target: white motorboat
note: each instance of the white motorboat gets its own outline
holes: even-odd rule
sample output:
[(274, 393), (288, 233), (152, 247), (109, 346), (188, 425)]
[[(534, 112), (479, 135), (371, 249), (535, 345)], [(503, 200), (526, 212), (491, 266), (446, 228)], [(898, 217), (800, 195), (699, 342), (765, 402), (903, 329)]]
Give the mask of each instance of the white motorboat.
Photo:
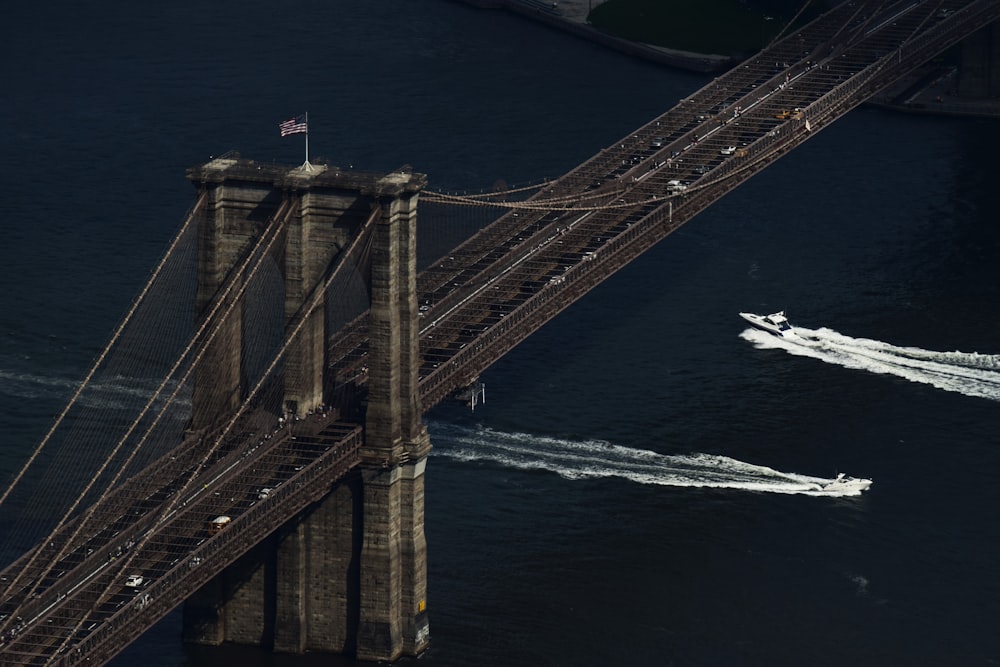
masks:
[(872, 485), (872, 480), (852, 477), (839, 472), (837, 477), (829, 482), (819, 485), (819, 490), (826, 492), (835, 492), (847, 495), (856, 495), (868, 489)]
[(786, 337), (792, 335), (796, 335), (794, 329), (786, 317), (784, 311), (780, 311), (769, 315), (761, 315), (743, 312), (738, 314), (755, 327), (773, 334), (780, 337)]

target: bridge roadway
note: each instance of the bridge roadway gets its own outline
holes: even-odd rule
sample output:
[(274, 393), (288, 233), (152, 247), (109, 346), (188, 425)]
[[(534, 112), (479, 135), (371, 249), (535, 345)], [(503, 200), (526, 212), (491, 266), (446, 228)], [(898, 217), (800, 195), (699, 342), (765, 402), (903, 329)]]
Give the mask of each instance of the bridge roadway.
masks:
[[(510, 349), (610, 275), (737, 186), (894, 81), (1000, 15), (1000, 2), (953, 0), (906, 2), (847, 2), (720, 77), (523, 202), (423, 272), (418, 279), (421, 315), (421, 395), (426, 410), (469, 383)], [(333, 340), (328, 357), (340, 383), (364, 382), (366, 324), (362, 317)], [(424, 199), (455, 201), (428, 193)]]
[[(497, 359), (586, 292), (745, 180), (910, 70), (1000, 16), (1000, 4), (992, 0), (845, 3), (710, 84), (532, 196), (420, 274), (421, 393), (426, 410), (471, 381)], [(358, 463), (362, 429), (332, 413), (281, 426), (265, 415), (245, 418), (211, 461), (200, 460), (203, 445), (217, 434), (197, 433), (91, 510), (87, 529), (68, 542), (76, 524), (67, 525), (35, 560), (30, 552), (0, 573), (0, 665), (101, 663), (108, 660), (207, 581), (326, 491)], [(340, 386), (365, 383), (366, 324), (363, 317), (332, 338), (328, 356)], [(233, 517), (231, 526), (213, 534), (206, 523), (221, 513)], [(124, 583), (131, 573), (142, 573), (143, 584), (131, 588)]]
[[(3, 571), (3, 586), (18, 581), (15, 589), (5, 591), (0, 616), (7, 622), (0, 644), (0, 665), (43, 665), (54, 655), (63, 664), (102, 664), (228, 565), (273, 532), (291, 516), (328, 494), (330, 480), (342, 479), (358, 463), (362, 432), (360, 425), (337, 421), (335, 413), (311, 415), (282, 424), (263, 414), (246, 420), (209, 462), (201, 460), (209, 433), (192, 434), (182, 445), (132, 479), (97, 509), (89, 524), (99, 528), (78, 536), (50, 570), (43, 563), (56, 553), (53, 545), (33, 564), (28, 553)], [(211, 519), (223, 515), (231, 517), (233, 523), (216, 533), (210, 526)], [(129, 574), (141, 574), (143, 583), (133, 587), (125, 584)], [(62, 544), (76, 524), (64, 528)]]

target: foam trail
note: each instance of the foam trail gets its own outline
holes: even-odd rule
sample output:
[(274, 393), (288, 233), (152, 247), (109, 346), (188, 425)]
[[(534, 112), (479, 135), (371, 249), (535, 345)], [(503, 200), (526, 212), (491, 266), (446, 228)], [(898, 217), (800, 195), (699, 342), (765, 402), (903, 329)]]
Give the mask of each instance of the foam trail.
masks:
[(829, 363), (880, 374), (889, 374), (914, 382), (931, 385), (939, 389), (992, 400), (1000, 400), (1000, 355), (991, 355), (961, 352), (938, 352), (912, 347), (901, 347), (875, 340), (846, 336), (828, 328), (812, 329), (795, 327), (796, 336), (780, 338), (757, 329), (747, 329), (739, 335), (759, 348), (780, 348), (792, 354), (811, 357)]
[[(146, 401), (152, 394), (158, 381), (152, 378), (131, 378), (117, 377), (109, 381), (92, 381), (80, 398), (80, 405), (92, 408), (113, 408), (124, 409), (129, 405), (129, 401)], [(27, 373), (21, 373), (0, 369), (0, 392), (23, 399), (35, 400), (66, 401), (79, 384), (80, 380), (56, 376), (43, 376)], [(183, 401), (189, 403), (188, 399)]]
[(452, 425), (434, 425), (431, 429), (435, 455), (461, 461), (492, 462), (516, 469), (549, 471), (571, 480), (618, 477), (642, 484), (685, 487), (706, 487), (776, 493), (833, 496), (856, 495), (861, 493), (822, 489), (831, 479), (783, 472), (717, 455), (700, 454), (682, 455), (666, 455), (651, 451), (626, 447), (599, 440), (576, 441), (518, 433), (505, 433), (482, 427), (468, 428)]

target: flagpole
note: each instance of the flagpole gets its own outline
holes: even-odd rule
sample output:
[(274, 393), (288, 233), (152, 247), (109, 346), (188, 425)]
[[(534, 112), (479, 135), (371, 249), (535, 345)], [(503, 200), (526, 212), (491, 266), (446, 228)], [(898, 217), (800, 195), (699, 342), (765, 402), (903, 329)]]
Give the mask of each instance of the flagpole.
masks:
[(305, 167), (311, 166), (309, 164), (309, 142), (308, 135), (309, 137), (308, 122), (308, 112), (305, 112), (306, 135), (305, 140)]

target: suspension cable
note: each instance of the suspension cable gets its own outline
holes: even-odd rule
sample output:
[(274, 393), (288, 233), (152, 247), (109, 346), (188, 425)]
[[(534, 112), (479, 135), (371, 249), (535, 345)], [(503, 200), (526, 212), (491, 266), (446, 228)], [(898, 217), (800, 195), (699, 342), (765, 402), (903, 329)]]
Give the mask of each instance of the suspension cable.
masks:
[(6, 500), (12, 491), (35, 461), (54, 433), (66, 416), (109, 353), (154, 283), (187, 229), (204, 203), (207, 197), (207, 193), (202, 193), (199, 197), (184, 223), (180, 231), (174, 238), (170, 246), (141, 292), (134, 302), (117, 329), (65, 407), (56, 419), (54, 423), (30, 456), (9, 486), (0, 497), (0, 507)]
[[(50, 534), (54, 538), (122, 448), (156, 400), (208, 326), (213, 323), (214, 328), (207, 339), (202, 340), (201, 354), (206, 350), (241, 297), (254, 273), (259, 267), (287, 221), (290, 210), (286, 200), (274, 216), (278, 223), (267, 227), (272, 233), (263, 235), (255, 248), (250, 250), (244, 262), (232, 272), (223, 292), (214, 299), (212, 308), (175, 363), (139, 415), (135, 418), (117, 444)], [(201, 355), (199, 355), (189, 368), (141, 439), (121, 464), (107, 487), (89, 508), (81, 519), (71, 535), (44, 568), (42, 575), (38, 576), (28, 595), (33, 593), (44, 578), (65, 554), (76, 538), (84, 529), (97, 510), (111, 494), (117, 483), (187, 381)], [(41, 554), (50, 541), (42, 543), (5, 590), (12, 590)], [(225, 313), (219, 319), (213, 319), (237, 283), (241, 283), (241, 289), (237, 297), (229, 302)], [(255, 251), (259, 250), (262, 244), (267, 246), (257, 254), (256, 264), (244, 282), (237, 279), (253, 260)]]
[[(244, 414), (290, 346), (296, 339), (299, 332), (322, 299), (324, 293), (347, 262), (342, 259), (324, 282), (322, 288), (315, 290), (304, 312), (300, 311), (297, 323), (285, 338), (283, 345), (274, 356), (260, 379), (216, 437), (212, 445), (203, 456), (200, 464), (194, 467), (192, 473), (182, 487), (172, 495), (173, 501), (165, 505), (153, 525), (161, 525), (176, 507), (177, 502), (186, 492), (203, 467), (221, 446), (233, 427)], [(367, 232), (381, 215), (381, 209), (377, 206), (350, 244), (340, 254), (341, 259), (348, 257), (364, 238), (368, 236)], [(129, 555), (118, 566), (118, 576), (127, 569), (138, 554), (156, 532), (151, 530), (145, 534), (137, 545), (129, 551)], [(85, 613), (70, 633), (64, 638), (61, 646), (65, 645), (86, 619)], [(104, 590), (92, 606), (91, 611), (105, 601), (108, 595), (108, 590)], [(46, 664), (56, 659), (57, 652)], [(195, 365), (201, 360), (200, 356), (195, 361)], [(241, 293), (234, 302), (240, 301)], [(244, 284), (250, 284), (248, 279)]]

